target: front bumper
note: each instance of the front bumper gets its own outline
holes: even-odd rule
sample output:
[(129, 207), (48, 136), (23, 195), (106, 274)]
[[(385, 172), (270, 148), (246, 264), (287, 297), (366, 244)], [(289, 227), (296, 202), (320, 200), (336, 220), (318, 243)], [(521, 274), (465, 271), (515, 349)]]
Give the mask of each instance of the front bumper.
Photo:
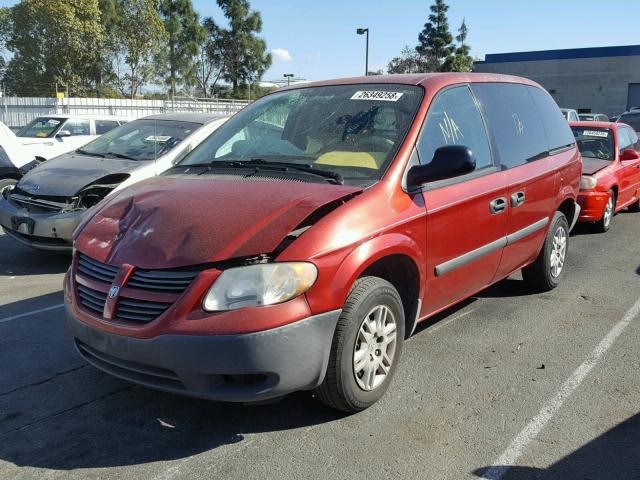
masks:
[(142, 339), (113, 334), (92, 327), (80, 321), (67, 309), (68, 324), (80, 355), (87, 361), (98, 368), (117, 377), (160, 390), (206, 399), (239, 402), (255, 402), (279, 397), (294, 391), (312, 389), (321, 383), (325, 375), (334, 332), (341, 310), (336, 310), (309, 317), (291, 324), (259, 332), (233, 335), (162, 335), (149, 339)]
[(597, 222), (602, 218), (605, 208), (610, 196), (609, 192), (591, 191), (580, 191), (577, 198), (577, 202), (581, 209), (578, 220), (581, 222)]
[(24, 208), (20, 208), (4, 198), (0, 196), (0, 224), (5, 232), (16, 240), (30, 247), (44, 250), (70, 252), (72, 248), (72, 233), (80, 222), (85, 210), (57, 213), (33, 213)]

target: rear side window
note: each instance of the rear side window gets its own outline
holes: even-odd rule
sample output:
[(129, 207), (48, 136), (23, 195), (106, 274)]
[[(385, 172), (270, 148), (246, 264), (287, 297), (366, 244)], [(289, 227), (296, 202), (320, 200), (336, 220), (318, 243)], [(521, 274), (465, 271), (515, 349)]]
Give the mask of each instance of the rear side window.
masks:
[(623, 127), (618, 129), (618, 147), (620, 152), (626, 149), (636, 149), (638, 145), (638, 137), (634, 131), (627, 127)]
[(90, 135), (90, 124), (89, 120), (85, 119), (71, 119), (66, 122), (62, 128), (62, 130), (68, 130), (72, 136), (85, 135)]
[(431, 104), (418, 145), (418, 153), (422, 164), (428, 164), (432, 159), (437, 148), (447, 145), (464, 145), (472, 151), (476, 160), (476, 170), (493, 165), (489, 143), (483, 120), (469, 87), (465, 85), (448, 89), (439, 94)]
[(105, 120), (95, 120), (96, 135), (101, 135), (106, 133), (119, 125), (117, 121)]
[(504, 83), (472, 83), (472, 88), (481, 106), (498, 150), (499, 159), (503, 169), (513, 168), (538, 159), (546, 157), (548, 153), (546, 134), (535, 104), (525, 85)]
[(571, 145), (575, 143), (574, 136), (568, 124), (554, 100), (548, 93), (538, 88), (531, 86), (524, 87), (529, 91), (539, 112), (548, 142), (548, 150), (550, 151)]

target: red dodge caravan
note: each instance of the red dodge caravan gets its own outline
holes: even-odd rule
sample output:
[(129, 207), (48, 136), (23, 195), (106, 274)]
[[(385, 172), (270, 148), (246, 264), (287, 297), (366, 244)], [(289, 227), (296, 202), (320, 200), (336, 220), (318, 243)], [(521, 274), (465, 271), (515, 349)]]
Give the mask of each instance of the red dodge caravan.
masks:
[(539, 291), (556, 287), (564, 272), (570, 227), (577, 219), (581, 161), (571, 130), (554, 101), (539, 85), (523, 78), (480, 74), (422, 74), (345, 79), (281, 89), (246, 107), (164, 175), (127, 188), (98, 205), (77, 229), (72, 267), (65, 278), (65, 296), (70, 328), (81, 356), (109, 374), (158, 389), (210, 399), (246, 402), (276, 398), (296, 390), (314, 390), (321, 401), (349, 413), (369, 407), (384, 394), (398, 365), (404, 341), (419, 322), (522, 268), (525, 281)]

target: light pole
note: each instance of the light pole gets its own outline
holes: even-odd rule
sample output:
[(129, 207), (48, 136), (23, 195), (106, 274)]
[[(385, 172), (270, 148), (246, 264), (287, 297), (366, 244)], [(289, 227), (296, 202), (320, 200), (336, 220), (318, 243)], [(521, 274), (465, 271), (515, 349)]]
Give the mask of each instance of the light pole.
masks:
[(357, 28), (356, 32), (359, 36), (360, 35), (366, 34), (366, 39), (365, 60), (365, 76), (369, 75), (368, 74), (368, 61), (369, 39), (369, 28)]
[(287, 79), (287, 86), (291, 85), (290, 84), (291, 78), (295, 75), (291, 74), (286, 74), (282, 75)]

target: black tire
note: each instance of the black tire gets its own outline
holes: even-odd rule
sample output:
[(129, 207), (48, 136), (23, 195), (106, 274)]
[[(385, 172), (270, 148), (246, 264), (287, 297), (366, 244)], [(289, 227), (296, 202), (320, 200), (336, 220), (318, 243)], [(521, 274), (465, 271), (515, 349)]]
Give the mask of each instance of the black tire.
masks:
[[(601, 219), (593, 224), (593, 230), (600, 233), (605, 233), (610, 229), (614, 213), (615, 212), (616, 198), (615, 191), (611, 190), (609, 192), (610, 196), (604, 211)], [(607, 211), (611, 206), (611, 211), (609, 216), (607, 216)]]
[[(366, 409), (382, 397), (390, 384), (401, 356), (405, 326), (404, 312), (400, 296), (392, 284), (378, 277), (362, 277), (356, 281), (345, 303), (334, 334), (327, 371), (323, 383), (313, 391), (319, 400), (329, 406), (349, 413), (353, 413)], [(359, 333), (366, 317), (372, 318), (369, 314), (379, 307), (386, 307), (395, 319), (396, 329), (395, 345), (388, 372), (380, 384), (368, 391), (359, 386), (354, 365), (356, 342), (360, 342)], [(371, 357), (374, 362), (374, 353), (364, 354)], [(375, 355), (379, 355), (376, 349)]]
[(17, 182), (18, 181), (12, 178), (3, 178), (1, 179), (0, 180), (0, 192), (6, 187), (11, 185), (15, 185)]
[[(528, 286), (537, 291), (549, 291), (557, 287), (564, 273), (566, 261), (568, 253), (569, 233), (569, 226), (566, 218), (563, 213), (558, 211), (554, 215), (543, 246), (537, 258), (533, 263), (522, 269), (522, 275), (524, 280)], [(554, 238), (558, 229), (564, 229), (565, 246), (564, 251), (564, 257), (559, 271), (556, 276), (552, 272), (551, 255), (554, 250)]]
[(631, 212), (636, 213), (640, 212), (640, 200), (639, 198), (636, 202), (628, 206), (628, 211)]

